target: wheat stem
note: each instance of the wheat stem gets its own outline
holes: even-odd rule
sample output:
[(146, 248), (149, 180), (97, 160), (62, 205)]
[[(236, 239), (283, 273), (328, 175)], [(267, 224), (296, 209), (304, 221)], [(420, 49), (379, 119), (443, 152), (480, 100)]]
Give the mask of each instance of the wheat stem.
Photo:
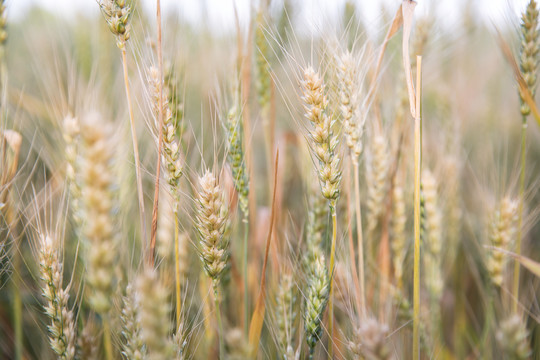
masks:
[[(22, 300), (20, 290), (19, 277), (14, 275), (13, 290), (13, 314), (14, 334), (15, 356), (15, 360), (22, 360), (23, 350), (23, 328), (22, 305)], [(17, 258), (20, 255), (16, 255)]]
[(420, 299), (420, 209), (420, 194), (421, 172), (422, 151), (421, 116), (421, 67), (422, 59), (420, 55), (417, 58), (417, 88), (414, 133), (414, 266), (413, 289), (413, 310), (414, 314), (413, 321), (413, 359), (416, 360), (420, 359), (419, 325)]
[(131, 98), (131, 93), (128, 74), (127, 59), (126, 50), (124, 46), (121, 50), (123, 67), (124, 82), (127, 100), (133, 146), (135, 165), (135, 171), (137, 187), (140, 220), (143, 243), (146, 238), (146, 221), (144, 206), (144, 198), (142, 186), (142, 179), (140, 171), (141, 167), (140, 160), (136, 130), (135, 126), (133, 108)]
[(355, 200), (357, 229), (358, 253), (359, 274), (360, 280), (360, 301), (361, 307), (360, 311), (362, 316), (366, 316), (366, 312), (365, 287), (364, 263), (363, 242), (362, 228), (361, 211), (360, 196), (359, 175), (359, 166), (358, 162), (353, 162), (354, 179), (355, 185)]
[[(524, 203), (525, 181), (526, 157), (526, 146), (527, 124), (527, 120), (526, 116), (523, 116), (521, 135), (521, 155), (520, 172), (519, 199), (518, 222), (517, 236), (515, 252), (519, 255), (521, 254), (522, 233), (523, 215)], [(517, 261), (514, 262), (513, 291), (512, 293), (513, 297), (513, 312), (517, 313), (519, 301), (519, 290), (520, 268), (520, 263)]]
[(247, 336), (249, 329), (249, 302), (248, 279), (248, 247), (249, 225), (249, 215), (244, 212), (244, 220), (243, 218), (244, 226), (243, 253), (243, 269), (244, 275), (243, 273), (244, 281), (244, 331)]
[(224, 334), (223, 330), (223, 326), (220, 311), (220, 304), (218, 291), (219, 285), (219, 281), (213, 280), (214, 301), (216, 314), (216, 318), (218, 325), (218, 331), (219, 351), (219, 355), (218, 359), (225, 359), (225, 351), (223, 335)]
[(337, 222), (336, 201), (332, 200), (330, 203), (330, 208), (332, 220), (332, 238), (331, 242), (330, 263), (330, 289), (328, 305), (329, 318), (328, 331), (329, 335), (328, 358), (333, 360), (333, 323), (334, 319), (333, 308), (333, 297), (334, 287), (333, 285), (335, 257), (336, 248), (337, 230)]
[(178, 212), (175, 208), (174, 215), (174, 231), (175, 253), (175, 275), (176, 298), (176, 325), (177, 329), (180, 325), (181, 315), (181, 287), (180, 270), (179, 247), (179, 229)]

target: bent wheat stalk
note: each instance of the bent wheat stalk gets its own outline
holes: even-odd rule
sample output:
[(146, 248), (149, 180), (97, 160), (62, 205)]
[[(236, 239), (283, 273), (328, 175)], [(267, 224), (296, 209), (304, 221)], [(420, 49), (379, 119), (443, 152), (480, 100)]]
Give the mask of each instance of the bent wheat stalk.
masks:
[(115, 35), (117, 47), (121, 50), (124, 82), (127, 100), (135, 164), (135, 168), (138, 198), (140, 220), (141, 232), (141, 236), (143, 243), (146, 238), (146, 221), (144, 205), (144, 195), (143, 195), (140, 158), (138, 148), (138, 142), (137, 138), (129, 80), (126, 50), (126, 44), (130, 37), (131, 26), (130, 21), (132, 14), (132, 8), (126, 1), (104, 0), (99, 0), (98, 3), (111, 32)]

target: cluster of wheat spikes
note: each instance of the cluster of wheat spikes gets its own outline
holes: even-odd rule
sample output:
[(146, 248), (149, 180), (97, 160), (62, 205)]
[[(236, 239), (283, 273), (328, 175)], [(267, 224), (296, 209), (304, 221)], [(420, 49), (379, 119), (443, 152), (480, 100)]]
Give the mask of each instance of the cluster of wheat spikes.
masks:
[[(477, 8), (453, 4), (463, 21), (448, 22), (429, 12), (415, 20), (415, 1), (409, 0), (384, 8), (379, 25), (364, 21), (356, 1), (347, 1), (338, 20), (323, 18), (311, 30), (301, 18), (315, 7), (299, 1), (253, 1), (248, 12), (238, 10), (234, 28), (222, 32), (205, 15), (203, 24), (191, 24), (168, 12), (163, 14), (158, 0), (154, 18), (136, 0), (98, 0), (99, 18), (81, 14), (75, 20), (38, 12), (12, 20), (7, 16), (10, 2), (0, 4), (0, 359), (240, 359), (540, 359), (539, 248), (534, 240), (540, 236), (536, 170), (540, 169), (539, 114), (535, 99), (540, 48), (539, 9), (535, 0), (528, 1), (515, 25), (485, 27)], [(209, 14), (216, 11), (207, 0)]]

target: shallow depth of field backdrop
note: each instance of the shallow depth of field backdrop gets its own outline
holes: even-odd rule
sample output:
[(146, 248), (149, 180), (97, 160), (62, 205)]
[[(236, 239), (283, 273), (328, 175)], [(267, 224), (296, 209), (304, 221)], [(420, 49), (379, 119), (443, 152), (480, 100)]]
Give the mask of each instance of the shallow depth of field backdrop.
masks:
[(0, 359), (519, 359), (540, 358), (540, 194), (540, 115), (535, 99), (540, 51), (539, 6), (535, 0), (483, 1), (408, 1), (222, 0), (188, 1), (96, 0), (60, 1), (0, 0)]

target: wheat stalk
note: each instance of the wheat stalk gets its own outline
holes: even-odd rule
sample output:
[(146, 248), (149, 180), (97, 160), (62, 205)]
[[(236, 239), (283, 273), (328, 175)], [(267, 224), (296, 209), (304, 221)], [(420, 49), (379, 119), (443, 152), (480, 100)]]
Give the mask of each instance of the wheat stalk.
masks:
[[(314, 71), (312, 67), (309, 67), (304, 70), (304, 79), (302, 82), (302, 88), (303, 94), (302, 99), (304, 103), (305, 117), (312, 123), (313, 127), (310, 131), (309, 138), (311, 142), (312, 153), (319, 163), (318, 174), (322, 194), (329, 202), (330, 209), (332, 220), (332, 237), (330, 255), (330, 270), (332, 274), (334, 267), (337, 232), (337, 223), (336, 204), (340, 194), (340, 184), (342, 176), (340, 166), (341, 161), (336, 152), (338, 141), (338, 137), (333, 133), (332, 128), (333, 122), (326, 112), (328, 102), (325, 95), (323, 82), (319, 74)], [(332, 299), (333, 291), (333, 276), (331, 276), (330, 281), (329, 312), (329, 331), (331, 340), (333, 333), (333, 303)], [(333, 345), (329, 346), (329, 356), (332, 357)]]
[(128, 107), (135, 164), (135, 170), (137, 186), (141, 232), (142, 239), (146, 239), (146, 222), (142, 182), (140, 156), (139, 155), (137, 135), (132, 104), (127, 62), (126, 44), (130, 37), (131, 33), (131, 19), (133, 11), (130, 0), (98, 0), (98, 4), (105, 19), (111, 31), (116, 38), (116, 43), (121, 52), (123, 69), (124, 81)]
[[(540, 46), (540, 39), (538, 26), (539, 22), (539, 12), (535, 0), (530, 0), (528, 4), (525, 12), (522, 16), (521, 33), (521, 44), (520, 67), (526, 86), (533, 98), (535, 93), (537, 78), (537, 70), (539, 58)], [(519, 196), (518, 231), (517, 236), (516, 253), (521, 254), (524, 202), (525, 183), (526, 153), (527, 118), (530, 113), (530, 109), (529, 105), (525, 103), (522, 93), (520, 93), (522, 121), (521, 138), (521, 154)], [(517, 313), (519, 298), (520, 267), (519, 262), (515, 262), (514, 270), (513, 289), (513, 311)]]

